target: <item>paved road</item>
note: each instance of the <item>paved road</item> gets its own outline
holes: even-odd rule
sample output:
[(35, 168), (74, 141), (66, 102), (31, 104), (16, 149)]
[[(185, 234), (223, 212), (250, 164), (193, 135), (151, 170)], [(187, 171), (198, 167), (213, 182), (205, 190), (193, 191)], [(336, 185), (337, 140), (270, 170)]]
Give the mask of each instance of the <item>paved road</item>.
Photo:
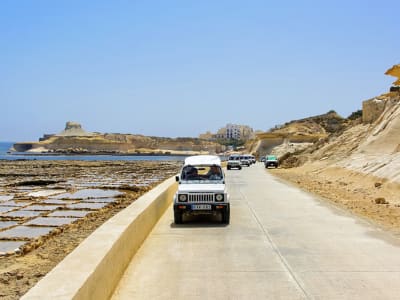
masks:
[(326, 204), (313, 196), (281, 182), (273, 177), (259, 163), (249, 168), (227, 171), (227, 182), (231, 197), (231, 224), (223, 227), (213, 220), (195, 219), (187, 224), (177, 226), (173, 224), (172, 208), (166, 212), (132, 261), (115, 292), (113, 299), (301, 299), (400, 299), (400, 242), (364, 222)]

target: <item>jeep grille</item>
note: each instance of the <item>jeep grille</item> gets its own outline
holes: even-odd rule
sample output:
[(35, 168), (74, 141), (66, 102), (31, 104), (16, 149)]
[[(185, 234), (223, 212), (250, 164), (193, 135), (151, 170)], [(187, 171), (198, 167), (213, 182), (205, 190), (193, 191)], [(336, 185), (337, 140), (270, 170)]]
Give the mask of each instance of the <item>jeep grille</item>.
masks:
[(189, 194), (188, 195), (188, 202), (214, 202), (214, 193), (191, 193)]

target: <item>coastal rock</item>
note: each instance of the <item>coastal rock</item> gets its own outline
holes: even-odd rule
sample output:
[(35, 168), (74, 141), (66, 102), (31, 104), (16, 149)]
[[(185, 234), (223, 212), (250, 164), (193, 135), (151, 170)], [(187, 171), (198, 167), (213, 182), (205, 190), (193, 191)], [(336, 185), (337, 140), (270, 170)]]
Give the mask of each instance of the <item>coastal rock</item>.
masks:
[(78, 154), (115, 154), (168, 155), (170, 154), (175, 155), (214, 154), (224, 151), (224, 146), (212, 141), (203, 140), (196, 138), (172, 138), (147, 136), (131, 134), (111, 133), (98, 133), (86, 132), (79, 123), (73, 122), (67, 122), (64, 130), (57, 134), (52, 135), (48, 134), (38, 142), (29, 142), (15, 143), (13, 147), (18, 152), (41, 153)]

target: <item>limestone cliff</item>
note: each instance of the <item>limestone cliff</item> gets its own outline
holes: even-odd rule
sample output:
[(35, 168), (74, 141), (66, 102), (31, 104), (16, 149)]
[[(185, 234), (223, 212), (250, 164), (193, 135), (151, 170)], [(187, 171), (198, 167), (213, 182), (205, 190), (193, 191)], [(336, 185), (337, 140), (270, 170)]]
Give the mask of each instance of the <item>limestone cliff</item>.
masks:
[(329, 111), (328, 113), (288, 122), (283, 125), (274, 128), (267, 132), (258, 134), (256, 146), (250, 151), (258, 156), (263, 156), (270, 153), (280, 156), (288, 152), (295, 152), (309, 146), (313, 143), (325, 138), (331, 134), (344, 130), (349, 122), (349, 120), (341, 117), (335, 111)]
[(331, 134), (327, 138), (320, 140), (304, 150), (293, 155), (287, 155), (283, 157), (282, 166), (297, 166), (301, 164), (322, 164), (326, 166), (332, 167), (336, 166), (386, 179), (390, 181), (400, 182), (400, 97), (400, 92), (391, 92), (370, 99), (363, 102), (363, 107), (362, 116), (358, 121), (354, 121), (342, 131), (336, 134)]

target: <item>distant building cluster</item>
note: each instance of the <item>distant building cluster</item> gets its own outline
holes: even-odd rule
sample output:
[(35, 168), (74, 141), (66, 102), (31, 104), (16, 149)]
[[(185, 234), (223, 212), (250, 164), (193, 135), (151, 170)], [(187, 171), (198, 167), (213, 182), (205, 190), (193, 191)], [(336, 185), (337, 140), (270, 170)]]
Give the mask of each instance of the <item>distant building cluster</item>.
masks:
[(204, 139), (210, 140), (223, 139), (244, 140), (245, 141), (254, 138), (255, 134), (253, 129), (250, 127), (246, 125), (242, 125), (232, 124), (228, 123), (225, 127), (220, 128), (216, 133), (207, 132), (203, 134), (200, 134), (199, 138)]

